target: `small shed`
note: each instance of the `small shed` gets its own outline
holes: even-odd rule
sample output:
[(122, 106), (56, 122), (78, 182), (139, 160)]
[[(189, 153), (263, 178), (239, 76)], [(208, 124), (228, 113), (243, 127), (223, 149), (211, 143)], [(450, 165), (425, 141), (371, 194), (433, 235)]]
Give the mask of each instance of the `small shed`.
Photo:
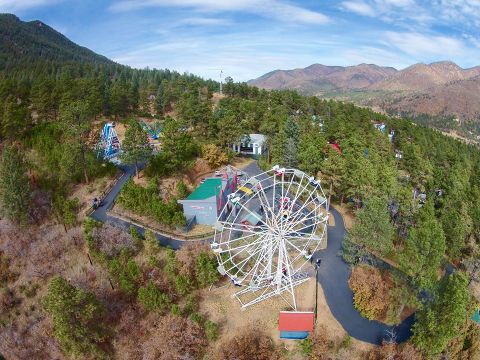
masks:
[(286, 311), (281, 311), (279, 317), (279, 323), (280, 339), (289, 339), (298, 340), (307, 338), (309, 334), (313, 332), (314, 328), (314, 321), (315, 317), (314, 312)]

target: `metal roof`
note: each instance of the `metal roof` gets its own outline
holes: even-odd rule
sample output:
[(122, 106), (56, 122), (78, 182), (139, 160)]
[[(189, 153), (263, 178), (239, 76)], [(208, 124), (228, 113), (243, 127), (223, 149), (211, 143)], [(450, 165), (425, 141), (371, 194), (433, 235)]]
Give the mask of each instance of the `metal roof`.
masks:
[(281, 311), (279, 317), (279, 330), (282, 331), (313, 331), (314, 321), (314, 312), (297, 312)]
[(217, 195), (220, 191), (222, 186), (222, 178), (207, 178), (201, 185), (186, 198), (186, 200), (204, 200), (212, 197)]

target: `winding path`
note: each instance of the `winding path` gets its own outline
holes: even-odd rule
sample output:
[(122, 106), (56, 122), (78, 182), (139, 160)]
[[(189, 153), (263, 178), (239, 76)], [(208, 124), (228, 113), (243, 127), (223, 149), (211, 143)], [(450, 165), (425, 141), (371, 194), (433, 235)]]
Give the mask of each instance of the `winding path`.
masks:
[[(414, 314), (404, 320), (400, 325), (393, 327), (377, 321), (372, 321), (362, 317), (353, 305), (353, 294), (348, 284), (351, 270), (349, 265), (344, 262), (340, 254), (342, 243), (346, 233), (343, 219), (340, 213), (334, 208), (330, 208), (330, 212), (334, 216), (335, 226), (328, 226), (328, 239), (327, 248), (316, 253), (314, 257), (322, 259), (318, 274), (318, 280), (322, 287), (330, 310), (336, 319), (350, 336), (356, 339), (373, 344), (380, 344), (382, 340), (387, 338), (388, 331), (395, 330), (397, 343), (405, 341), (411, 336), (411, 327), (414, 321)], [(107, 212), (112, 206), (121, 189), (128, 179), (135, 174), (134, 166), (120, 166), (124, 173), (104, 199), (101, 206), (94, 211), (90, 216), (97, 221), (108, 222), (128, 230), (133, 225), (142, 236), (145, 229), (129, 222), (110, 216)], [(186, 242), (184, 241), (157, 234), (157, 238), (162, 245), (178, 249)], [(257, 162), (253, 162), (243, 169), (250, 177), (262, 173)]]
[(335, 226), (328, 226), (327, 233), (328, 238), (327, 249), (319, 251), (317, 256), (322, 260), (318, 275), (318, 280), (322, 287), (330, 310), (334, 316), (350, 336), (359, 340), (374, 344), (380, 344), (383, 339), (387, 339), (388, 331), (395, 330), (396, 338), (396, 342), (400, 343), (408, 339), (412, 335), (410, 330), (414, 320), (414, 315), (410, 316), (397, 326), (393, 327), (377, 321), (369, 320), (361, 316), (359, 312), (353, 307), (353, 293), (348, 285), (351, 269), (349, 265), (344, 262), (340, 253), (342, 247), (342, 243), (346, 233), (343, 218), (339, 212), (334, 208), (330, 208), (330, 212), (333, 216), (335, 221)]

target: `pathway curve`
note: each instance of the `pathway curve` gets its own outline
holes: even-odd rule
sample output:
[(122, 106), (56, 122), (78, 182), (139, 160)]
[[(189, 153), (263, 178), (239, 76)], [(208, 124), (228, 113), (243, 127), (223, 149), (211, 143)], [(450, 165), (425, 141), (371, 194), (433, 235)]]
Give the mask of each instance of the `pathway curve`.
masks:
[[(383, 339), (387, 339), (388, 331), (395, 330), (397, 343), (403, 342), (411, 336), (411, 327), (414, 321), (414, 315), (412, 315), (399, 325), (394, 327), (375, 321), (368, 320), (360, 315), (353, 305), (353, 293), (349, 287), (348, 282), (351, 270), (350, 266), (344, 262), (340, 254), (342, 243), (346, 233), (343, 219), (340, 213), (332, 207), (329, 212), (334, 216), (335, 226), (328, 226), (328, 239), (327, 248), (314, 255), (322, 260), (317, 279), (323, 288), (327, 303), (333, 315), (351, 337), (366, 342), (379, 345)], [(94, 211), (90, 216), (97, 221), (108, 222), (128, 230), (131, 226), (135, 227), (140, 234), (144, 234), (144, 228), (126, 221), (108, 215), (108, 211), (112, 206), (121, 189), (128, 179), (135, 174), (134, 166), (121, 166), (123, 175), (104, 199), (101, 206)], [(169, 246), (174, 249), (178, 249), (187, 242), (157, 234), (158, 241), (164, 246)], [(249, 176), (259, 175), (262, 171), (259, 167), (257, 162), (253, 162), (243, 169)]]
[(346, 233), (343, 218), (339, 212), (334, 208), (330, 208), (330, 212), (335, 221), (335, 226), (328, 226), (327, 233), (328, 238), (327, 249), (319, 251), (317, 256), (322, 259), (318, 274), (318, 280), (324, 291), (327, 303), (333, 315), (351, 337), (373, 344), (380, 344), (383, 339), (388, 339), (388, 331), (394, 330), (396, 335), (396, 342), (400, 343), (408, 339), (411, 335), (411, 327), (414, 321), (414, 315), (410, 316), (397, 326), (393, 327), (377, 321), (368, 320), (360, 315), (353, 305), (353, 293), (348, 285), (351, 269), (349, 265), (345, 263), (341, 255), (342, 243)]

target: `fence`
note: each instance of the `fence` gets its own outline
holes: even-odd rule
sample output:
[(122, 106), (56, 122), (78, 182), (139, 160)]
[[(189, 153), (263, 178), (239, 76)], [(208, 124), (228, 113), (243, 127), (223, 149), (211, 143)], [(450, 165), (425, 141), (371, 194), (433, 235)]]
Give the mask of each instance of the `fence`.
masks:
[(120, 214), (110, 210), (108, 210), (107, 215), (111, 217), (116, 218), (136, 226), (149, 230), (162, 236), (181, 241), (198, 240), (205, 240), (209, 239), (214, 236), (215, 233), (213, 229), (210, 233), (195, 235), (182, 235), (165, 229), (161, 229), (154, 226), (147, 225), (141, 222), (126, 215)]

